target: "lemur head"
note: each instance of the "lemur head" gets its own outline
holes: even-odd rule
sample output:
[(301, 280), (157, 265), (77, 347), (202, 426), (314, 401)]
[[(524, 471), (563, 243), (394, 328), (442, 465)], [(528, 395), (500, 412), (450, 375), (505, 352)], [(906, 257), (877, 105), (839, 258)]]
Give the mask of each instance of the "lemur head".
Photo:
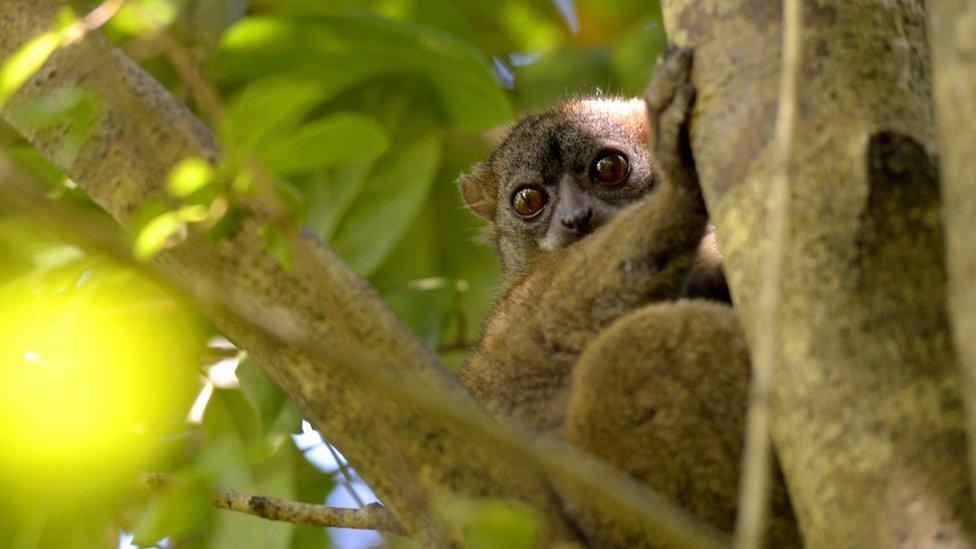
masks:
[(529, 116), (518, 122), (485, 163), (476, 165), (471, 174), (461, 176), (459, 183), (463, 200), (473, 211), (491, 222), (485, 233), (498, 251), (506, 280), (511, 280), (527, 269), (540, 256), (570, 245), (602, 225), (624, 207), (650, 191), (654, 184), (654, 174), (648, 149), (649, 132), (644, 100), (607, 97), (594, 97), (569, 100), (541, 114)]

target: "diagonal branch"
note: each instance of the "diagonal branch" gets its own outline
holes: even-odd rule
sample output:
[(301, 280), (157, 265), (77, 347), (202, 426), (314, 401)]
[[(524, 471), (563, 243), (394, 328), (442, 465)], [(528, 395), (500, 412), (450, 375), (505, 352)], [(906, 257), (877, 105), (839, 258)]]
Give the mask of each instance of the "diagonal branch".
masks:
[[(289, 319), (256, 310), (246, 297), (238, 296), (243, 301), (230, 301), (207, 281), (205, 273), (197, 273), (195, 285), (178, 278), (153, 263), (134, 262), (128, 245), (101, 218), (62, 202), (50, 200), (33, 185), (23, 183), (25, 177), (14, 168), (6, 157), (0, 154), (0, 211), (8, 209), (21, 213), (67, 240), (83, 247), (96, 250), (132, 267), (220, 316), (248, 326), (277, 345), (309, 354), (313, 360), (328, 363), (338, 360), (354, 375), (372, 389), (375, 398), (402, 402), (418, 407), (431, 422), (442, 421), (474, 437), (485, 451), (516, 461), (521, 469), (540, 469), (559, 477), (591, 498), (586, 503), (599, 512), (633, 521), (634, 535), (642, 539), (654, 539), (663, 547), (720, 547), (728, 545), (724, 535), (680, 509), (654, 492), (601, 462), (579, 455), (560, 441), (536, 434), (532, 436), (494, 422), (458, 401), (363, 361), (367, 359), (352, 346), (348, 350), (328, 348), (282, 326)], [(463, 494), (484, 494), (486, 486), (456, 483), (444, 486)]]
[[(260, 228), (266, 217), (259, 213), (245, 221), (236, 233), (213, 245), (195, 237), (157, 257), (163, 278), (198, 300), (224, 334), (254, 355), (317, 428), (329, 435), (396, 516), (409, 535), (428, 545), (450, 545), (460, 541), (432, 510), (433, 500), (448, 491), (470, 496), (521, 500), (534, 508), (544, 521), (550, 541), (576, 541), (545, 478), (551, 473), (578, 485), (599, 512), (628, 517), (641, 537), (669, 545), (716, 546), (725, 538), (655, 494), (602, 464), (573, 453), (554, 441), (521, 433), (492, 421), (422, 343), (388, 310), (382, 300), (330, 250), (311, 237), (291, 235), (295, 266), (286, 272), (264, 249)], [(145, 202), (157, 196), (171, 167), (186, 157), (203, 157), (215, 162), (221, 154), (213, 135), (176, 100), (121, 53), (98, 36), (92, 34), (71, 47), (57, 51), (1, 111), (6, 120), (51, 158), (64, 145), (64, 128), (38, 128), (19, 112), (45, 94), (81, 85), (102, 100), (102, 111), (89, 139), (72, 161), (60, 166), (121, 224), (129, 224)], [(59, 4), (49, 0), (0, 0), (5, 32), (0, 35), (0, 56), (8, 55), (33, 36), (49, 28)], [(50, 220), (57, 209), (51, 204), (37, 209)], [(75, 234), (84, 236), (83, 223)]]

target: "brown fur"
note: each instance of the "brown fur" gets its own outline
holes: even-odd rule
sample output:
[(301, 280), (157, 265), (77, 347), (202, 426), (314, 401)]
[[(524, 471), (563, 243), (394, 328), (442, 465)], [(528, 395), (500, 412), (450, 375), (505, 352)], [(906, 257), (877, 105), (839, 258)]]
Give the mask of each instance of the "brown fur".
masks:
[[(728, 530), (733, 526), (749, 365), (745, 344), (730, 306), (702, 301), (676, 301), (687, 288), (689, 275), (704, 262), (697, 259), (708, 219), (687, 145), (686, 117), (694, 95), (687, 81), (690, 53), (674, 49), (665, 56), (648, 91), (646, 111), (632, 104), (583, 116), (578, 127), (565, 122), (580, 114), (580, 107), (558, 107), (554, 118), (536, 117), (517, 126), (512, 137), (474, 174), (461, 182), (463, 196), (476, 212), (492, 221), (507, 278), (506, 291), (486, 325), (480, 343), (460, 372), (463, 383), (496, 415), (564, 438), (640, 479), (702, 517)], [(512, 184), (496, 178), (521, 173), (530, 177), (572, 177), (570, 150), (584, 151), (603, 140), (599, 132), (609, 133), (617, 144), (626, 142), (643, 149), (653, 140), (653, 155), (628, 147), (636, 180), (632, 188), (622, 190), (595, 230), (552, 252), (539, 246), (551, 229), (543, 220), (528, 232), (507, 212)], [(593, 546), (626, 546), (651, 543), (626, 537), (626, 528), (587, 513), (575, 494), (563, 491), (567, 509)], [(781, 483), (777, 488), (777, 514), (770, 532), (776, 545), (799, 543), (794, 520)], [(565, 165), (554, 173), (532, 162), (555, 157)], [(529, 143), (532, 131), (540, 131), (546, 150), (561, 148), (551, 154)], [(650, 124), (635, 123), (633, 112), (649, 113)], [(523, 163), (511, 151), (523, 151), (531, 160)], [(627, 142), (620, 134), (640, 131)]]

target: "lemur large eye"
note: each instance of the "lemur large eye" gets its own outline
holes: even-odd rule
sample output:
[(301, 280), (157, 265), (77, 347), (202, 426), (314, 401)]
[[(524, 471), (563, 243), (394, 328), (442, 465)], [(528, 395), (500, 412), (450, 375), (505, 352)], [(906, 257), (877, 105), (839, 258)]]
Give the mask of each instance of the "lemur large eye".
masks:
[(530, 218), (535, 216), (541, 212), (548, 200), (548, 196), (542, 189), (532, 186), (527, 186), (519, 189), (515, 192), (512, 198), (512, 205), (517, 214), (525, 218)]
[(629, 165), (625, 156), (619, 152), (613, 151), (606, 151), (596, 158), (591, 167), (590, 172), (590, 177), (592, 181), (605, 184), (614, 184), (623, 180), (629, 173)]

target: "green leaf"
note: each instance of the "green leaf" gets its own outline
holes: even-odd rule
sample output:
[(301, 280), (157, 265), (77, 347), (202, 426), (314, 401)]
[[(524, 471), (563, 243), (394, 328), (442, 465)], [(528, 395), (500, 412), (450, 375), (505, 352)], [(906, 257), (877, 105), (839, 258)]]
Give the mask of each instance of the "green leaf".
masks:
[(9, 109), (7, 116), (21, 124), (40, 130), (55, 130), (63, 135), (64, 139), (60, 141), (58, 149), (54, 151), (51, 160), (56, 164), (64, 166), (72, 164), (78, 153), (89, 137), (101, 113), (101, 107), (98, 97), (92, 92), (78, 88), (55, 90), (26, 105), (18, 105)]
[(272, 224), (267, 224), (263, 230), (263, 234), (265, 249), (274, 256), (280, 265), (288, 271), (293, 267), (294, 259), (287, 237), (282, 229)]
[(622, 32), (612, 48), (612, 57), (611, 61), (616, 85), (622, 93), (629, 95), (639, 95), (647, 85), (653, 72), (657, 57), (663, 52), (667, 42), (662, 19), (658, 12), (654, 15), (636, 20), (629, 30)]
[(248, 354), (240, 362), (236, 370), (236, 374), (244, 393), (255, 405), (258, 411), (262, 426), (270, 424), (277, 415), (281, 405), (286, 400), (285, 396), (260, 365)]
[(38, 177), (41, 181), (52, 187), (63, 186), (66, 180), (65, 174), (55, 166), (41, 153), (34, 147), (30, 145), (12, 145), (4, 148), (5, 152), (22, 168), (29, 170), (31, 174)]
[(260, 414), (254, 403), (246, 397), (241, 390), (215, 388), (209, 402), (203, 419), (203, 423), (209, 434), (215, 438), (219, 438), (223, 435), (232, 434), (247, 454), (262, 450), (260, 443), (259, 432)]
[(143, 546), (148, 546), (165, 537), (179, 538), (195, 531), (203, 526), (212, 513), (211, 502), (213, 487), (204, 475), (196, 475), (191, 478), (181, 477), (175, 480), (149, 503), (134, 530), (135, 542)]
[(248, 355), (240, 363), (236, 371), (242, 389), (247, 397), (253, 402), (259, 413), (261, 434), (271, 452), (275, 451), (288, 439), (290, 434), (299, 431), (301, 418), (294, 406), (277, 385), (266, 373), (262, 367)]
[(383, 153), (389, 144), (384, 130), (374, 120), (362, 115), (351, 113), (340, 113), (301, 126), (295, 133), (271, 144), (262, 153), (266, 167), (282, 175), (286, 175), (313, 170), (338, 164), (348, 164), (373, 159)]
[(455, 524), (462, 530), (467, 546), (479, 549), (513, 549), (538, 547), (540, 539), (540, 521), (536, 513), (529, 507), (519, 502), (473, 500), (450, 497), (439, 502), (435, 510), (450, 524)]
[(141, 260), (146, 260), (150, 259), (167, 246), (171, 245), (184, 234), (186, 227), (186, 222), (180, 218), (177, 212), (166, 212), (154, 218), (140, 230), (134, 245), (134, 255)]
[(173, 196), (180, 198), (185, 198), (211, 183), (214, 176), (214, 169), (206, 160), (196, 157), (191, 157), (181, 161), (171, 169), (167, 182), (167, 190)]
[(8, 57), (4, 61), (0, 68), (0, 106), (4, 105), (11, 96), (34, 74), (38, 71), (53, 53), (62, 43), (61, 32), (49, 31), (38, 36), (29, 41)]
[(321, 101), (327, 96), (321, 84), (290, 78), (267, 78), (249, 84), (230, 104), (226, 121), (221, 132), (222, 141), (230, 150), (232, 154), (250, 152), (261, 144), (285, 138), (292, 133), (302, 119)]
[[(212, 529), (212, 535), (208, 546), (213, 549), (236, 549), (244, 547), (252, 547), (264, 549), (287, 549), (297, 525), (288, 522), (274, 521), (239, 513), (225, 511), (217, 514)], [(252, 467), (247, 481), (242, 483), (228, 484), (228, 486), (251, 493), (292, 500), (296, 500), (294, 479), (296, 464), (301, 458), (297, 451), (293, 448), (284, 448), (269, 459), (263, 460)]]
[(368, 179), (359, 198), (343, 220), (332, 243), (335, 250), (361, 275), (367, 276), (379, 266), (393, 248), (411, 222), (420, 212), (436, 176), (442, 148), (441, 138), (437, 134), (432, 134), (393, 150), (377, 164), (378, 168)]
[(179, 13), (179, 8), (176, 2), (169, 0), (140, 0), (136, 2), (131, 2), (122, 6), (109, 23), (111, 29), (125, 35), (132, 36), (154, 32), (171, 24), (176, 18)]
[[(300, 501), (318, 504), (323, 503), (336, 486), (336, 481), (334, 475), (324, 473), (315, 467), (303, 457), (296, 462), (295, 475), (296, 498)], [(324, 528), (305, 525), (297, 525), (291, 544), (291, 548), (298, 549), (315, 548), (326, 549), (332, 546), (332, 539)]]
[(291, 220), (299, 220), (304, 218), (306, 210), (307, 201), (304, 192), (296, 185), (289, 180), (272, 173), (268, 173), (269, 177), (273, 185), (275, 191), (282, 204), (286, 208)]
[(379, 75), (418, 74), (426, 77), (440, 111), (450, 126), (471, 131), (481, 131), (511, 118), (511, 107), (504, 93), (495, 82), (487, 58), (471, 45), (436, 30), (391, 20), (353, 15), (329, 15), (314, 17), (254, 16), (241, 21), (226, 32), (222, 46), (221, 68), (226, 76), (238, 79), (274, 74), (327, 83), (339, 81), (344, 85)]
[(244, 221), (246, 214), (240, 206), (231, 203), (226, 212), (206, 233), (208, 238), (212, 241), (216, 241), (226, 237), (234, 233)]
[(362, 191), (372, 167), (372, 163), (363, 162), (344, 166), (326, 172), (316, 172), (310, 183), (306, 186), (309, 208), (306, 225), (312, 232), (326, 241), (331, 240), (342, 218)]
[(291, 401), (286, 399), (282, 404), (279, 410), (277, 417), (265, 428), (265, 437), (268, 447), (271, 452), (277, 451), (283, 444), (292, 444), (291, 435), (301, 431), (301, 424), (302, 418), (296, 407)]

